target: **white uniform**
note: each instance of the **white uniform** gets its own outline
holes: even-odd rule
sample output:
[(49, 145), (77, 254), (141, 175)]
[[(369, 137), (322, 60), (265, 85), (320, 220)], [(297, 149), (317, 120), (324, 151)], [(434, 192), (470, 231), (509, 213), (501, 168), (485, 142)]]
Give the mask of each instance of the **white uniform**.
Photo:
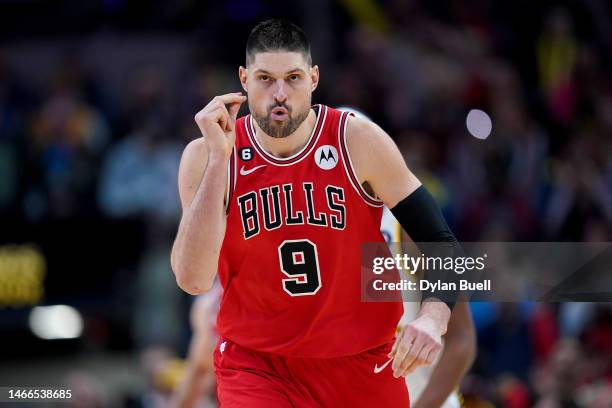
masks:
[[(436, 360), (432, 365), (420, 367), (406, 377), (406, 381), (409, 391), (411, 401), (417, 401), (427, 385), (434, 369), (438, 361)], [(381, 222), (381, 231), (390, 246), (393, 256), (398, 251), (402, 250), (398, 247), (397, 243), (401, 243), (401, 228), (399, 223), (395, 218), (389, 209), (385, 206), (383, 210), (383, 214)], [(420, 305), (420, 294), (410, 293), (408, 298), (404, 303), (404, 313), (399, 323), (400, 326), (414, 320)], [(458, 393), (455, 390), (447, 399), (440, 408), (460, 408), (461, 405)], [(397, 245), (390, 245), (395, 242)], [(407, 278), (404, 274), (403, 278)]]

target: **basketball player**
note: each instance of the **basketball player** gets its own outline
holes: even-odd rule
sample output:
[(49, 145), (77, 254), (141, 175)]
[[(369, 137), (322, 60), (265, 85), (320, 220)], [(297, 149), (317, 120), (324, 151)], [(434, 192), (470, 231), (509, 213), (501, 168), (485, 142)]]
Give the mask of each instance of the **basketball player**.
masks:
[(217, 279), (212, 289), (197, 297), (191, 307), (190, 320), (192, 331), (192, 336), (186, 360), (186, 368), (178, 388), (172, 396), (169, 406), (173, 408), (187, 408), (215, 406), (212, 401), (216, 400), (215, 383), (213, 369), (213, 353), (218, 339), (218, 335), (215, 329), (215, 322), (217, 315), (220, 301), (221, 291), (220, 285)]
[(213, 356), (220, 406), (276, 407), (365, 406), (406, 407), (410, 403), (403, 377), (421, 365), (430, 364), (438, 357), (453, 305), (430, 298), (422, 302), (416, 318), (405, 326), (394, 342), (395, 327), (404, 310), (401, 302), (360, 302), (360, 257), (361, 243), (384, 241), (379, 229), (383, 204), (387, 205), (404, 228), (416, 242), (456, 241), (431, 196), (406, 166), (392, 139), (375, 124), (322, 105), (311, 106), (311, 95), (318, 85), (319, 69), (311, 63), (309, 42), (301, 29), (286, 21), (270, 20), (255, 26), (247, 41), (246, 66), (239, 69), (240, 82), (248, 97), (250, 115), (236, 119), (240, 105), (248, 100), (241, 92), (216, 97), (194, 117), (203, 136), (186, 147), (179, 170), (179, 191), (184, 211), (170, 260), (179, 286), (189, 294), (199, 294), (211, 288), (217, 272), (224, 291), (216, 325), (221, 338)]

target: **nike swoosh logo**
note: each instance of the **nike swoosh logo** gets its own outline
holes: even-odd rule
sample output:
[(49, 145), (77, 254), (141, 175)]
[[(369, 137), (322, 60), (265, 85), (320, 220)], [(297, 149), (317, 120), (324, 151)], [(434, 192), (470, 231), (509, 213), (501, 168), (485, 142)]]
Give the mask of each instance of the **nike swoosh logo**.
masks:
[(384, 370), (384, 368), (394, 359), (392, 358), (390, 359), (381, 366), (379, 368), (377, 363), (375, 366), (374, 369), (374, 373), (377, 374)]
[(245, 176), (253, 172), (258, 169), (266, 166), (267, 165), (262, 165), (256, 166), (248, 170), (244, 169), (244, 164), (240, 169), (240, 174), (243, 176)]

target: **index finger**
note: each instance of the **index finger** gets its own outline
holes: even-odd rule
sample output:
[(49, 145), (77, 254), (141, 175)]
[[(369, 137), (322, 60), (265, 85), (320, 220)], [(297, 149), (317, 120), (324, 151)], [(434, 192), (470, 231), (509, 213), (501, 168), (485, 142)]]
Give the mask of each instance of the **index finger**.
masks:
[(246, 100), (246, 96), (239, 92), (238, 93), (234, 93), (226, 94), (218, 96), (219, 100), (224, 104), (226, 105), (236, 103), (242, 103)]
[(396, 371), (404, 360), (405, 358), (413, 347), (417, 339), (413, 332), (406, 331), (397, 346), (393, 360), (392, 366), (394, 371)]
[(391, 350), (388, 354), (389, 359), (390, 358), (394, 357), (398, 346), (401, 341), (401, 339), (403, 336), (403, 330), (401, 330), (396, 336), (394, 343), (392, 346)]

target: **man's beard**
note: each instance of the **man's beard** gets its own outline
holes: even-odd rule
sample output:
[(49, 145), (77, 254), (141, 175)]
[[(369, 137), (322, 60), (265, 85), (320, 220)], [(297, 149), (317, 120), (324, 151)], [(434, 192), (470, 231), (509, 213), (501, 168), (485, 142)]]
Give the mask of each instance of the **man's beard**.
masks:
[[(262, 130), (268, 135), (274, 138), (283, 138), (288, 136), (295, 132), (295, 131), (307, 117), (310, 111), (310, 108), (298, 113), (296, 117), (291, 116), (292, 111), (286, 104), (276, 104), (268, 109), (268, 113), (264, 116), (260, 116), (256, 114), (253, 114), (254, 119)], [(288, 119), (279, 125), (271, 119), (272, 110), (277, 107), (284, 107), (287, 111)]]

